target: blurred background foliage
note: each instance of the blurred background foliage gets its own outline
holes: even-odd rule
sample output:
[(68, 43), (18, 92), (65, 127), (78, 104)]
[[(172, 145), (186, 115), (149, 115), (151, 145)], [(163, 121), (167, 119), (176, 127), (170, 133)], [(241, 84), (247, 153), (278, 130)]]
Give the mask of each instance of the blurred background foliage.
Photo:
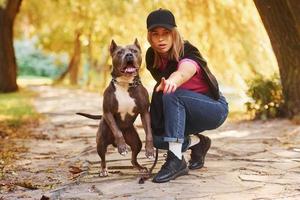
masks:
[(39, 48), (35, 48), (35, 40), (29, 40), (16, 41), (14, 45), (15, 45), (15, 50), (17, 59), (18, 69), (19, 74), (23, 76), (38, 76), (43, 77), (56, 78), (62, 71), (67, 65), (68, 59), (66, 55), (61, 55), (55, 54), (45, 53)]
[[(179, 31), (185, 39), (196, 45), (207, 60), (211, 69), (218, 79), (222, 89), (232, 105), (230, 109), (240, 108), (248, 99), (247, 94), (249, 80), (255, 79), (257, 75), (268, 78), (278, 71), (276, 60), (271, 47), (269, 39), (253, 2), (248, 0), (184, 0), (180, 1), (170, 0), (112, 0), (108, 1), (78, 0), (49, 0), (45, 1), (35, 0), (25, 0), (22, 5), (15, 24), (15, 46), (19, 68), (19, 76), (28, 75), (44, 76), (54, 79), (66, 70), (76, 51), (79, 55), (78, 83), (80, 87), (102, 91), (110, 80), (110, 68), (111, 62), (109, 56), (108, 48), (112, 38), (120, 45), (132, 43), (136, 37), (140, 43), (144, 54), (149, 45), (147, 41), (146, 18), (149, 12), (160, 7), (170, 9), (175, 15)], [(141, 71), (143, 84), (151, 91), (154, 82), (144, 66)], [(69, 84), (66, 79), (64, 83)]]
[(284, 112), (284, 100), (282, 92), (282, 88), (280, 78), (278, 74), (274, 74), (274, 75), (268, 78), (261, 75), (258, 75), (254, 78), (248, 82), (249, 87), (247, 91), (247, 95), (252, 98), (251, 101), (246, 102), (247, 111), (252, 118), (265, 120), (266, 119), (281, 117), (284, 117), (285, 113)]

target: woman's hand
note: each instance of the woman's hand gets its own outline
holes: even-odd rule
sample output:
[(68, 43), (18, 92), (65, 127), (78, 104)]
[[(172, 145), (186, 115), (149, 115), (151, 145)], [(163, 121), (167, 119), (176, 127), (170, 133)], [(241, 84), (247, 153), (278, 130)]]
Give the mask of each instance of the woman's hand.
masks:
[(161, 80), (161, 81), (157, 88), (156, 87), (156, 92), (161, 91), (163, 91), (164, 94), (168, 93), (172, 93), (175, 92), (176, 88), (177, 90), (177, 84), (171, 80), (167, 79), (167, 81), (163, 76)]
[(191, 78), (196, 73), (197, 69), (197, 65), (188, 61), (183, 61), (185, 62), (180, 63), (178, 69), (170, 75), (168, 79), (165, 79), (163, 76), (160, 83), (156, 89), (156, 92), (161, 91), (163, 91), (164, 94), (169, 93), (173, 93), (178, 87)]

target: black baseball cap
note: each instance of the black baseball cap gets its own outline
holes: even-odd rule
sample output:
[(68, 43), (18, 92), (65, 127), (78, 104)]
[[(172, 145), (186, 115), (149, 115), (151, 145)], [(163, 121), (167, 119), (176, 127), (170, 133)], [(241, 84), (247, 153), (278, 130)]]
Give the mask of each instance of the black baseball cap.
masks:
[(160, 8), (160, 9), (153, 11), (148, 15), (147, 20), (147, 29), (150, 30), (156, 27), (163, 27), (171, 30), (172, 29), (177, 26), (176, 25), (175, 18), (171, 11), (168, 11), (170, 10)]

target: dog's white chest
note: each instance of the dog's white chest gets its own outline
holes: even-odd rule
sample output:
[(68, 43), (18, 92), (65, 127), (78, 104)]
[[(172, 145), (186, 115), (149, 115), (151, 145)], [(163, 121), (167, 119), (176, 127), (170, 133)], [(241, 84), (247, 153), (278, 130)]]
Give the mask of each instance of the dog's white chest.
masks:
[(117, 85), (116, 84), (116, 89), (115, 94), (118, 104), (118, 112), (120, 113), (122, 120), (126, 120), (125, 119), (126, 114), (133, 115), (134, 115), (133, 108), (134, 110), (135, 104), (134, 99), (131, 97), (130, 96), (127, 90), (128, 90), (128, 88)]

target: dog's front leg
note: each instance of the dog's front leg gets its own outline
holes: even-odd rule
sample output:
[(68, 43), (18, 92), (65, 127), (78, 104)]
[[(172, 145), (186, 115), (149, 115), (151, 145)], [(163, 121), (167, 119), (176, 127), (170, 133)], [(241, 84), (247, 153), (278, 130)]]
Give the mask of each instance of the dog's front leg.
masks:
[(125, 140), (122, 133), (118, 127), (116, 123), (112, 113), (104, 113), (103, 116), (106, 122), (110, 128), (114, 136), (115, 140), (115, 142), (118, 148), (118, 152), (122, 155), (126, 155), (128, 152), (126, 145)]
[(148, 111), (141, 113), (141, 116), (142, 124), (146, 134), (146, 147), (145, 145), (146, 153), (146, 157), (149, 158), (153, 158), (154, 156), (153, 139), (151, 126), (150, 115)]

